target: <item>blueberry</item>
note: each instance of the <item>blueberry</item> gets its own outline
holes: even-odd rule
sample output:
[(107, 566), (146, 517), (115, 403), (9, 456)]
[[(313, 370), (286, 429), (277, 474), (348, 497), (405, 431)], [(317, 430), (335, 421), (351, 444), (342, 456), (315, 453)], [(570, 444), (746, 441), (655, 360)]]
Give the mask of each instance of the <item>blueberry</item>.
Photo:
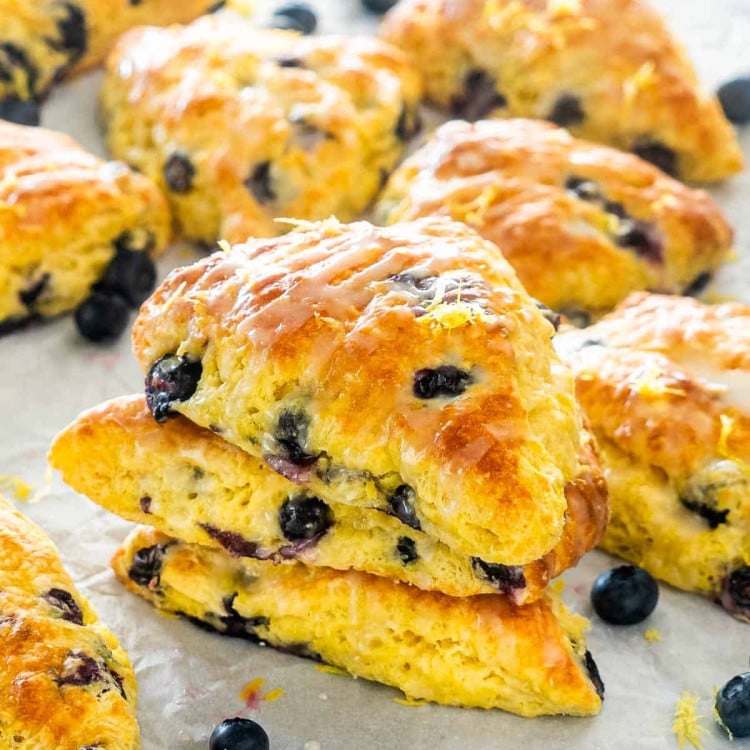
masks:
[(78, 330), (82, 336), (88, 340), (96, 343), (114, 341), (121, 335), (127, 326), (129, 315), (129, 307), (127, 302), (117, 294), (100, 291), (95, 291), (75, 310), (75, 320)]
[(717, 95), (726, 116), (730, 121), (739, 124), (745, 124), (750, 122), (750, 76), (745, 76), (728, 81), (718, 88)]
[(580, 99), (572, 94), (562, 94), (556, 101), (547, 119), (556, 124), (564, 127), (579, 124), (585, 120), (585, 114)]
[(21, 125), (32, 126), (38, 126), (40, 123), (40, 107), (37, 101), (31, 100), (23, 100), (15, 96), (8, 96), (0, 101), (0, 119)]
[(614, 236), (615, 244), (633, 251), (640, 257), (653, 262), (661, 262), (663, 254), (661, 241), (654, 237), (651, 226), (645, 222), (634, 219), (625, 219), (620, 222)]
[(266, 161), (257, 165), (251, 174), (243, 183), (247, 189), (251, 192), (257, 201), (261, 204), (272, 202), (278, 197), (272, 185), (271, 165), (271, 161)]
[(403, 105), (395, 127), (395, 133), (398, 139), (405, 142), (420, 132), (422, 125), (421, 119), (418, 112), (411, 110), (405, 105)]
[(57, 681), (59, 685), (85, 686), (94, 682), (98, 682), (104, 680), (104, 671), (99, 663), (92, 657), (82, 652), (77, 651), (68, 653), (64, 665), (67, 673)]
[(584, 662), (588, 675), (600, 698), (604, 698), (605, 687), (597, 666), (589, 650), (585, 652)]
[(397, 547), (397, 553), (401, 561), (405, 566), (417, 560), (419, 556), (417, 552), (416, 542), (409, 537), (403, 536), (398, 538)]
[(462, 93), (454, 95), (451, 99), (450, 106), (452, 114), (470, 121), (481, 119), (496, 109), (503, 108), (507, 105), (507, 100), (496, 88), (496, 81), (489, 73), (480, 69), (475, 69), (468, 72), (464, 80)]
[(569, 324), (579, 328), (585, 328), (591, 324), (591, 315), (584, 310), (573, 308), (565, 308), (560, 310), (561, 314)]
[(413, 488), (406, 484), (400, 484), (388, 498), (390, 509), (389, 513), (397, 518), (403, 523), (416, 530), (421, 530), (421, 525), (417, 517), (415, 509), (416, 492)]
[(234, 557), (248, 557), (252, 558), (257, 557), (258, 549), (258, 545), (255, 543), (234, 532), (226, 531), (221, 530), (209, 524), (198, 524), (211, 538), (215, 540)]
[(473, 570), (478, 577), (486, 581), (502, 593), (509, 594), (518, 589), (522, 589), (526, 587), (526, 581), (522, 566), (510, 566), (494, 563), (488, 563), (474, 556), (471, 561)]
[(216, 726), (210, 736), (208, 750), (269, 750), (270, 745), (268, 736), (262, 727), (252, 720), (240, 718), (234, 718), (225, 720)]
[(659, 592), (657, 583), (649, 573), (640, 567), (625, 565), (605, 571), (596, 578), (591, 590), (591, 601), (594, 609), (601, 619), (611, 624), (626, 625), (638, 623), (646, 619), (653, 611), (658, 601)]
[(450, 397), (460, 395), (466, 390), (467, 384), (471, 383), (471, 377), (469, 373), (454, 366), (447, 365), (432, 369), (421, 369), (414, 374), (413, 387), (413, 392), (416, 397), (422, 399), (430, 399), (441, 396)]
[(679, 497), (681, 504), (687, 509), (701, 517), (706, 521), (711, 529), (715, 529), (719, 526), (727, 523), (728, 509), (716, 509), (716, 499), (712, 493), (706, 493), (703, 499), (696, 498), (694, 492), (680, 497)]
[(632, 151), (641, 158), (657, 167), (670, 176), (677, 176), (677, 157), (674, 151), (659, 142), (643, 139), (634, 144)]
[(685, 296), (698, 296), (703, 292), (712, 280), (713, 274), (707, 271), (699, 274), (684, 288), (682, 294)]
[[(19, 79), (25, 78), (26, 88), (30, 94), (37, 94), (36, 88), (39, 74), (37, 66), (31, 61), (26, 51), (21, 47), (11, 42), (0, 42), (0, 80), (9, 83), (14, 90), (18, 90)], [(37, 123), (23, 123), (22, 124), (39, 124)]]
[(156, 269), (149, 255), (145, 252), (124, 249), (118, 251), (105, 270), (104, 274), (97, 284), (97, 289), (110, 291), (121, 296), (133, 307), (138, 307), (148, 296), (155, 286), (156, 278)]
[(88, 33), (85, 14), (78, 6), (70, 2), (58, 2), (57, 7), (64, 9), (64, 16), (55, 21), (61, 39), (48, 42), (53, 48), (67, 53), (71, 65), (83, 57), (88, 47)]
[(152, 545), (152, 546), (138, 550), (134, 556), (133, 561), (128, 572), (129, 578), (135, 583), (140, 586), (152, 586), (158, 583), (162, 567), (164, 555), (166, 549), (166, 545)]
[(739, 607), (746, 608), (750, 608), (750, 566), (744, 565), (732, 572), (728, 578), (727, 587), (728, 592), (735, 604)]
[(566, 180), (565, 185), (566, 190), (575, 194), (579, 199), (589, 201), (595, 201), (601, 198), (601, 192), (597, 183), (592, 180), (575, 176), (571, 176)]
[(43, 273), (38, 279), (34, 281), (26, 288), (19, 292), (19, 299), (27, 308), (32, 309), (40, 297), (49, 285), (50, 277), (50, 273)]
[(80, 607), (70, 592), (57, 588), (51, 588), (43, 597), (51, 606), (61, 612), (61, 618), (78, 625), (83, 625), (83, 614)]
[(284, 536), (290, 541), (311, 540), (324, 535), (334, 522), (330, 507), (317, 497), (300, 494), (287, 499), (280, 508), (278, 514), (279, 525)]
[(320, 456), (305, 452), (303, 445), (306, 445), (309, 426), (309, 418), (303, 411), (283, 410), (279, 416), (274, 437), (284, 451), (286, 459), (296, 466), (308, 466), (316, 462)]
[(392, 8), (397, 4), (398, 0), (361, 0), (363, 7), (367, 10), (376, 13), (384, 13)]
[(716, 710), (726, 728), (732, 733), (733, 737), (741, 738), (750, 736), (750, 671), (731, 678), (719, 691), (716, 696), (715, 705)]
[(192, 396), (197, 388), (202, 372), (201, 362), (192, 360), (186, 356), (166, 355), (153, 364), (145, 380), (145, 389), (147, 403), (156, 421), (160, 423), (164, 422), (171, 415), (171, 407), (175, 402), (187, 400)]
[(223, 628), (222, 633), (232, 637), (257, 638), (256, 628), (261, 627), (267, 627), (270, 623), (269, 617), (259, 616), (247, 618), (239, 614), (234, 608), (234, 602), (237, 596), (236, 591), (234, 594), (224, 597), (222, 603), (228, 615), (220, 617)]
[(180, 151), (176, 151), (169, 156), (163, 166), (163, 175), (166, 183), (170, 190), (177, 193), (186, 193), (193, 189), (193, 179), (196, 172), (195, 168), (187, 155)]
[(534, 299), (534, 303), (541, 312), (546, 320), (551, 323), (556, 331), (558, 330), (561, 322), (561, 315), (548, 307), (539, 301)]
[(313, 9), (306, 3), (289, 3), (279, 7), (274, 11), (271, 26), (278, 28), (298, 31), (304, 35), (308, 35), (313, 34), (317, 27), (317, 17)]

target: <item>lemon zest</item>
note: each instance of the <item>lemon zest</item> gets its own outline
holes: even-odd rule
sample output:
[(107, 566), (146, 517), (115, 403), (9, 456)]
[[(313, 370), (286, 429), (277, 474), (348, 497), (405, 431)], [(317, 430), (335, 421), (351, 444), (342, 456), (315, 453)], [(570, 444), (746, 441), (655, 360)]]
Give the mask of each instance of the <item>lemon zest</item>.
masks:
[(644, 639), (650, 643), (658, 642), (663, 640), (662, 635), (658, 629), (653, 627), (648, 629), (644, 632)]
[(282, 697), (285, 691), (281, 688), (276, 688), (269, 691), (264, 695), (263, 700), (270, 702), (275, 701)]
[(697, 705), (699, 697), (685, 690), (676, 703), (672, 731), (676, 735), (679, 747), (684, 748), (687, 742), (698, 750), (703, 750), (702, 736), (707, 731), (700, 723), (700, 717), (697, 713)]

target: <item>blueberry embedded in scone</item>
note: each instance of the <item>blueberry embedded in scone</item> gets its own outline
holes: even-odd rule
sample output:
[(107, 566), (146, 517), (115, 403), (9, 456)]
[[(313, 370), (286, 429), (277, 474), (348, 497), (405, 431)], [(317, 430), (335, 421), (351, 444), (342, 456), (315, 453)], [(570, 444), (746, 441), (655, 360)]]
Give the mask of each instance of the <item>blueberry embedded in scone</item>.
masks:
[(734, 133), (715, 97), (702, 90), (682, 46), (674, 39), (664, 21), (646, 0), (570, 0), (403, 0), (385, 17), (380, 36), (403, 49), (423, 76), (427, 98), (455, 116), (473, 120), (493, 116), (545, 119), (570, 129), (575, 135), (633, 152), (678, 178), (698, 182), (721, 180), (741, 170), (743, 158)]
[(717, 204), (705, 191), (690, 189), (635, 156), (573, 137), (567, 132), (548, 123), (524, 119), (476, 121), (454, 121), (441, 126), (422, 147), (404, 161), (391, 176), (374, 210), (379, 223), (390, 223), (438, 214), (467, 223), (500, 248), (531, 295), (552, 309), (586, 321), (601, 315), (634, 291), (646, 289), (667, 293), (694, 292), (731, 253), (732, 231)]
[(109, 58), (101, 103), (112, 155), (133, 165), (164, 187), (183, 235), (212, 244), (221, 237), (240, 242), (251, 236), (274, 236), (290, 228), (276, 218), (323, 219), (331, 215), (351, 221), (367, 206), (406, 148), (406, 140), (418, 127), (419, 80), (400, 51), (373, 37), (325, 36), (303, 37), (291, 32), (259, 28), (236, 14), (223, 12), (182, 27), (136, 29), (122, 38)]

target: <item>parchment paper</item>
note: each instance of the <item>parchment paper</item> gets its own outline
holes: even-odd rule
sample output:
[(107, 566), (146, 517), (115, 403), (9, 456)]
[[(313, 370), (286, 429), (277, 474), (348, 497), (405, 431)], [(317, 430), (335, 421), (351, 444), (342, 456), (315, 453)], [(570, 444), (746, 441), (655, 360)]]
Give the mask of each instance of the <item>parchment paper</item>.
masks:
[[(560, 718), (526, 720), (498, 711), (465, 710), (435, 706), (407, 707), (393, 702), (402, 694), (386, 687), (319, 671), (313, 663), (242, 642), (201, 632), (188, 623), (159, 616), (145, 603), (126, 593), (114, 579), (107, 562), (129, 526), (70, 491), (54, 476), (47, 496), (35, 503), (18, 505), (49, 532), (81, 589), (120, 638), (133, 659), (139, 682), (139, 712), (145, 748), (205, 749), (211, 727), (227, 716), (246, 715), (258, 719), (269, 733), (273, 750), (357, 750), (533, 748), (655, 749), (677, 747), (671, 729), (675, 702), (684, 689), (698, 694), (707, 730), (705, 748), (729, 747), (710, 717), (713, 689), (749, 666), (750, 626), (738, 623), (709, 601), (662, 586), (659, 607), (646, 623), (623, 629), (607, 626), (592, 616), (587, 593), (595, 575), (614, 561), (601, 553), (591, 553), (577, 569), (566, 574), (565, 600), (576, 610), (593, 619), (588, 641), (607, 687), (603, 713), (592, 719)], [(83, 343), (76, 334), (71, 316), (0, 340), (0, 474), (19, 475), (38, 489), (45, 487), (46, 451), (51, 438), (82, 410), (113, 396), (140, 391), (143, 381), (130, 350), (127, 334), (115, 347), (103, 348)], [(656, 0), (688, 48), (705, 84), (711, 87), (739, 73), (750, 73), (750, 0)], [(95, 98), (100, 78), (94, 74), (61, 87), (44, 109), (44, 125), (67, 131), (100, 155), (105, 153), (95, 118)], [(737, 230), (738, 262), (721, 271), (716, 289), (750, 302), (750, 174), (746, 173), (714, 191)], [(375, 28), (375, 18), (362, 12), (358, 0), (319, 0), (323, 31), (365, 31)], [(254, 678), (264, 678), (262, 693), (281, 687), (283, 695), (275, 701), (261, 700), (257, 710), (247, 709), (238, 694)], [(174, 247), (160, 266), (161, 273), (199, 257), (194, 248)], [(664, 640), (650, 644), (642, 637), (648, 627), (658, 628)], [(750, 162), (750, 126), (740, 135)], [(260, 15), (267, 15), (273, 3), (259, 2)]]

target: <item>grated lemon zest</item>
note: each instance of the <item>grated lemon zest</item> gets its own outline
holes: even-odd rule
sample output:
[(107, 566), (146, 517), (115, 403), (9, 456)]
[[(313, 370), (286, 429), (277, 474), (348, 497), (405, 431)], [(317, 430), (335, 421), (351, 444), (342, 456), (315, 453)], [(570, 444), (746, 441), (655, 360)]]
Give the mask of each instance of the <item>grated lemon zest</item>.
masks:
[(657, 628), (650, 628), (645, 631), (644, 635), (644, 639), (650, 643), (658, 642), (663, 640), (662, 634), (660, 632)]
[(639, 91), (657, 83), (655, 73), (656, 67), (653, 61), (647, 61), (641, 65), (637, 71), (623, 82), (623, 92), (626, 103), (632, 103)]
[(261, 689), (265, 683), (265, 678), (256, 678), (245, 685), (240, 694), (240, 699), (244, 701), (256, 694)]
[(349, 674), (344, 670), (339, 668), (331, 665), (321, 664), (315, 667), (317, 671), (330, 674), (342, 676), (346, 676)]
[(182, 294), (187, 285), (186, 281), (182, 281), (179, 285), (173, 292), (170, 296), (165, 303), (163, 307), (163, 313), (166, 313), (173, 305), (176, 301)]
[(683, 748), (687, 742), (698, 750), (703, 750), (702, 735), (707, 731), (700, 723), (700, 718), (696, 709), (699, 697), (685, 690), (675, 705), (675, 712), (672, 732), (676, 735), (679, 747)]
[(411, 698), (405, 695), (403, 698), (394, 698), (393, 701), (398, 704), (403, 706), (412, 707), (417, 707), (425, 705), (429, 702), (421, 699)]
[(633, 381), (633, 385), (638, 394), (647, 397), (657, 397), (668, 394), (684, 397), (685, 393), (682, 389), (669, 387), (659, 381), (665, 373), (655, 366), (650, 364), (642, 368), (636, 373)]
[(552, 590), (558, 594), (562, 594), (565, 588), (566, 584), (564, 579), (560, 578), (552, 582), (551, 585)]
[(271, 690), (264, 695), (263, 700), (269, 702), (275, 701), (282, 697), (285, 691), (281, 688), (276, 688)]
[(473, 199), (464, 203), (456, 202), (451, 202), (448, 207), (453, 218), (459, 219), (475, 227), (481, 225), (486, 213), (495, 201), (499, 192), (495, 186), (491, 186), (486, 188)]
[(31, 497), (33, 491), (33, 487), (27, 483), (20, 477), (16, 475), (0, 475), (0, 492), (10, 492), (16, 500), (25, 501)]

